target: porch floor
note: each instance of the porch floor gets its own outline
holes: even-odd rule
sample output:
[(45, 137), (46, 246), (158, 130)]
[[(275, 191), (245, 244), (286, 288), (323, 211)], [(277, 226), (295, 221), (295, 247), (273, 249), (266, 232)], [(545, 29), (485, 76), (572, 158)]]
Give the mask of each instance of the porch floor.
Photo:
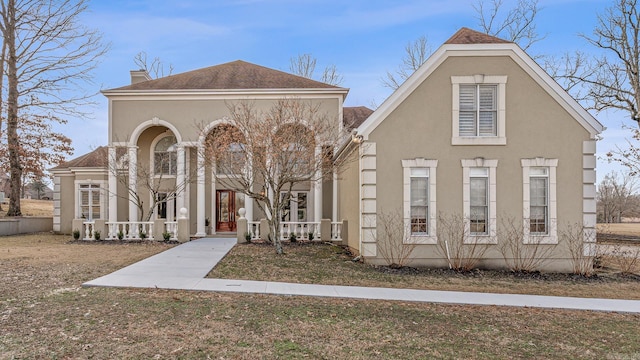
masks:
[(209, 272), (236, 244), (236, 238), (213, 238), (209, 237), (188, 242), (109, 274), (83, 284), (83, 286), (154, 288), (185, 290), (231, 292), (284, 295), (406, 301), (457, 304), (549, 308), (635, 313), (640, 313), (640, 300), (626, 300), (507, 294), (384, 288), (304, 284), (242, 280), (212, 279), (204, 278)]

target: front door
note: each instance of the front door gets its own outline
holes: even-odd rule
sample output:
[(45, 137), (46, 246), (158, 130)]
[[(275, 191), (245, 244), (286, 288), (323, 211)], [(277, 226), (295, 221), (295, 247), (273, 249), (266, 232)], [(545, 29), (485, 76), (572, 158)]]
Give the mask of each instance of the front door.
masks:
[(216, 209), (217, 207), (216, 231), (227, 232), (236, 231), (235, 210), (235, 192), (231, 190), (216, 190)]

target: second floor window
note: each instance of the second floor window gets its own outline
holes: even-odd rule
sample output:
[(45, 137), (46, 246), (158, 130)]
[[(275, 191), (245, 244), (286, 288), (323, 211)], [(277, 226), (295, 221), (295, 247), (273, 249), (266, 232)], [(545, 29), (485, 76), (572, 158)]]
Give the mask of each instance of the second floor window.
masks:
[(177, 169), (177, 158), (175, 146), (177, 142), (175, 136), (167, 136), (158, 141), (154, 150), (154, 173), (157, 175), (176, 175)]
[(474, 85), (460, 85), (459, 90), (459, 136), (497, 136), (497, 85), (482, 85), (476, 84)]

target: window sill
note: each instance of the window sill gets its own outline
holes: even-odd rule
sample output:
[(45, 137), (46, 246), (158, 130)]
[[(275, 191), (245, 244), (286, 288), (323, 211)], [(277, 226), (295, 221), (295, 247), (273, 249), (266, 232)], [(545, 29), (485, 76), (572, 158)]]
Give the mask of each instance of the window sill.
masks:
[(421, 235), (411, 235), (409, 238), (404, 240), (402, 244), (407, 244), (428, 245), (433, 245), (437, 244), (437, 236)]
[(459, 137), (453, 136), (451, 142), (452, 140), (452, 145), (506, 145), (507, 143), (506, 137)]

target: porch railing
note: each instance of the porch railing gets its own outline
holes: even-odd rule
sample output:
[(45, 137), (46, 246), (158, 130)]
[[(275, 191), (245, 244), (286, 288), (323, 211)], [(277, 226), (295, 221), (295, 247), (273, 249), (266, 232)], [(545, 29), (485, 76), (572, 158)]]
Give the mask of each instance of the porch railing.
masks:
[(84, 223), (83, 221), (84, 230), (80, 232), (83, 236), (83, 240), (90, 240), (94, 239), (95, 222), (93, 221), (85, 221)]
[(251, 236), (251, 240), (255, 240), (260, 239), (260, 222), (258, 221), (250, 221), (247, 223), (248, 227), (248, 232)]
[(153, 221), (148, 222), (110, 222), (106, 223), (108, 230), (108, 239), (111, 240), (119, 239), (118, 235), (121, 234), (123, 240), (138, 240), (142, 239), (155, 240), (153, 234)]
[(165, 227), (164, 231), (170, 233), (171, 235), (170, 240), (177, 240), (178, 236), (178, 222), (176, 221), (168, 221), (164, 223)]
[(280, 236), (282, 240), (287, 240), (291, 238), (293, 233), (297, 239), (302, 240), (320, 240), (320, 222), (280, 222)]
[(333, 241), (337, 241), (342, 240), (342, 227), (343, 223), (341, 222), (332, 222), (331, 225), (331, 240)]

